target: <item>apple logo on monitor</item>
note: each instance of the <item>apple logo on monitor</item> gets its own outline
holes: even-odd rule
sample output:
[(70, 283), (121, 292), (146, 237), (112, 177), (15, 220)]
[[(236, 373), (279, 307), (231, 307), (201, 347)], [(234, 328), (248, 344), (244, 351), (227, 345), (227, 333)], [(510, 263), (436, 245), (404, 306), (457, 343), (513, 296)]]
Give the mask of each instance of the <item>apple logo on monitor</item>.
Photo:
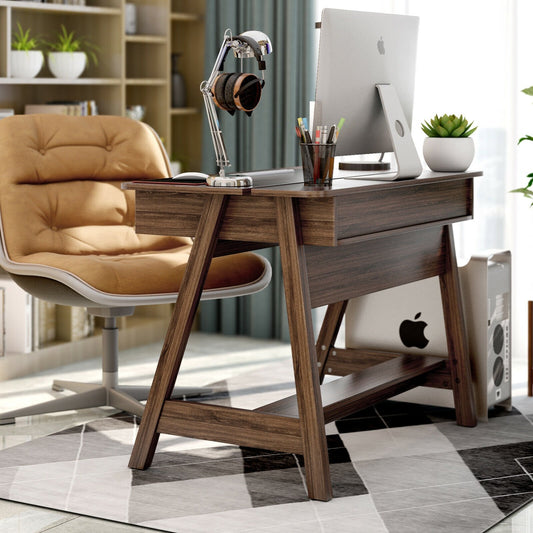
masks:
[(385, 48), (384, 41), (382, 37), (381, 36), (377, 43), (377, 48), (380, 55), (384, 55), (385, 53)]
[(428, 324), (424, 321), (419, 319), (421, 315), (421, 311), (415, 315), (414, 320), (405, 320), (400, 324), (399, 331), (400, 338), (403, 344), (407, 347), (415, 347), (421, 349), (425, 348), (430, 341), (425, 337), (424, 330)]

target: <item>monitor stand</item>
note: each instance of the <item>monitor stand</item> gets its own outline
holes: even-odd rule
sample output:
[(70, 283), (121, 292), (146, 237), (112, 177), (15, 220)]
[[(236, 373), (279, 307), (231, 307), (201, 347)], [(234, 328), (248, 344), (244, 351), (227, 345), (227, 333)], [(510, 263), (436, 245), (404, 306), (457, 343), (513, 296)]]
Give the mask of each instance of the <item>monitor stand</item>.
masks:
[(387, 126), (392, 143), (397, 166), (396, 172), (377, 172), (366, 175), (355, 176), (351, 179), (358, 179), (388, 181), (410, 179), (418, 177), (422, 172), (422, 166), (410, 132), (409, 126), (396, 92), (394, 86), (390, 84), (377, 84), (376, 86), (382, 105)]

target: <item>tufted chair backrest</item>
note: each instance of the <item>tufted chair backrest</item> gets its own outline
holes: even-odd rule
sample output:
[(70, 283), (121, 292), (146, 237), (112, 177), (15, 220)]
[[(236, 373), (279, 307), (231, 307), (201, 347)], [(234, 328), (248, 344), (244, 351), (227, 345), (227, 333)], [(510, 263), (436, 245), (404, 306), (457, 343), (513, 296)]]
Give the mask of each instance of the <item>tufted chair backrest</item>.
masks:
[(168, 159), (156, 134), (146, 124), (126, 118), (113, 116), (76, 117), (50, 114), (46, 115), (19, 115), (0, 120), (0, 213), (4, 229), (3, 236), (10, 260), (19, 261), (40, 252), (74, 255), (97, 253), (109, 254), (128, 253), (168, 245), (168, 239), (157, 239), (136, 235), (134, 229), (134, 196), (131, 191), (121, 191), (121, 181), (162, 178), (170, 175)]

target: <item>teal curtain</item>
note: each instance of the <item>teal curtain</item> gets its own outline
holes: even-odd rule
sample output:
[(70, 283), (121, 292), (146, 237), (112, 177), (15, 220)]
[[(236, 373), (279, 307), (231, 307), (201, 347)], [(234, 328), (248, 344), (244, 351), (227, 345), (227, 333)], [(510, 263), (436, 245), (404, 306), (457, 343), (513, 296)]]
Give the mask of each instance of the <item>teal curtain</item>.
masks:
[[(239, 111), (233, 116), (219, 109), (218, 114), (231, 166), (229, 172), (242, 172), (299, 165), (298, 141), (295, 132), (296, 117), (308, 115), (309, 100), (313, 100), (316, 66), (316, 53), (315, 42), (318, 36), (315, 26), (315, 0), (206, 0), (206, 36), (205, 79), (210, 74), (226, 29), (230, 28), (234, 35), (253, 29), (262, 31), (270, 36), (274, 52), (266, 57), (265, 85), (259, 104), (250, 117)], [(279, 254), (278, 248), (261, 251), (271, 262), (273, 269), (273, 279), (269, 288), (255, 295), (217, 301), (202, 302), (200, 309), (200, 328), (205, 331), (289, 340)], [(203, 172), (216, 172), (215, 156), (207, 122), (204, 120), (203, 147)], [(224, 65), (224, 72), (240, 72), (240, 66), (230, 51)], [(259, 75), (255, 59), (247, 59), (245, 69)]]

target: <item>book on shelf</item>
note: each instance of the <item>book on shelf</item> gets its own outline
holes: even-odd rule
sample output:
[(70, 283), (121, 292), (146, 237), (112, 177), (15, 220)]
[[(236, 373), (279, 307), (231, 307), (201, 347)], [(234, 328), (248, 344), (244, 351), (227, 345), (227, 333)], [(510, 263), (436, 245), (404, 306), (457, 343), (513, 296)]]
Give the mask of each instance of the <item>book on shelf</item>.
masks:
[(86, 100), (84, 101), (54, 101), (43, 104), (26, 104), (24, 112), (26, 114), (61, 114), (75, 116), (80, 116), (97, 115), (98, 113), (96, 102), (93, 100)]

